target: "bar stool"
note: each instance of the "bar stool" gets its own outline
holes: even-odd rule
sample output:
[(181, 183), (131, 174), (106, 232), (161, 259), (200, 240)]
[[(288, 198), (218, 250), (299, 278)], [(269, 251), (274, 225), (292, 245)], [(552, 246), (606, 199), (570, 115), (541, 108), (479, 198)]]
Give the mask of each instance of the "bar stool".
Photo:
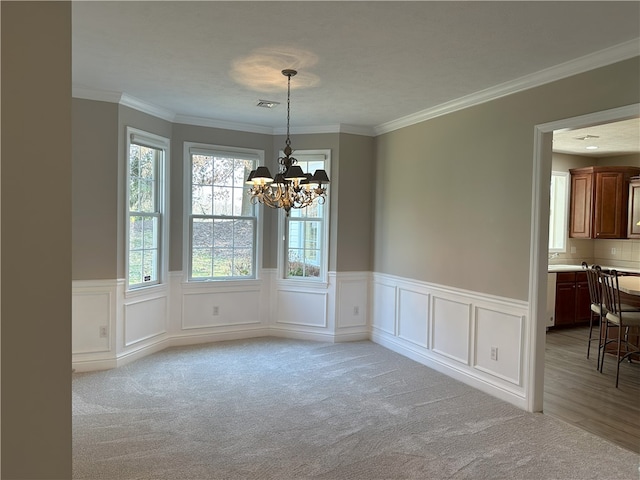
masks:
[[(607, 343), (608, 328), (610, 325), (618, 328), (617, 346), (616, 359), (617, 357), (616, 376), (616, 388), (618, 388), (620, 363), (625, 359), (636, 353), (640, 353), (640, 350), (628, 342), (628, 331), (630, 327), (640, 327), (640, 311), (623, 311), (620, 301), (620, 292), (618, 286), (618, 275), (616, 270), (612, 270), (608, 273), (600, 271), (599, 276), (602, 287), (602, 294), (604, 306), (606, 308), (605, 323), (605, 333), (600, 371), (602, 372), (602, 367), (605, 355), (604, 348)], [(621, 348), (623, 341), (623, 329), (624, 333), (625, 352), (621, 357)]]

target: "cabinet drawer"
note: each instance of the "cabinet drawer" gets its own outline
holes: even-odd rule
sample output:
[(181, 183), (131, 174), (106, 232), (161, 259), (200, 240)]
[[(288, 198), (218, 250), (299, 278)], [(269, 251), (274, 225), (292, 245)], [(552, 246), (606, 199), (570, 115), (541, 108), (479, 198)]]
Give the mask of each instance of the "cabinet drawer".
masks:
[(576, 279), (576, 272), (558, 272), (557, 274), (557, 278), (556, 282), (559, 283), (574, 283)]

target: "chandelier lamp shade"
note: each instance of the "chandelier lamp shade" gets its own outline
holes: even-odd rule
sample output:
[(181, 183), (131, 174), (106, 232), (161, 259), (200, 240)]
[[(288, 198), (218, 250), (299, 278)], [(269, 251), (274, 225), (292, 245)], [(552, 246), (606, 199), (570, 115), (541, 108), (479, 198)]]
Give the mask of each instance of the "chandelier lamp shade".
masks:
[(291, 156), (293, 152), (291, 147), (290, 132), (290, 90), (291, 78), (297, 74), (297, 70), (285, 69), (281, 73), (287, 77), (287, 129), (285, 147), (283, 151), (284, 155), (278, 159), (280, 166), (280, 172), (273, 177), (266, 166), (261, 166), (250, 172), (246, 182), (249, 186), (249, 193), (252, 203), (260, 203), (272, 208), (281, 208), (285, 210), (287, 217), (292, 208), (298, 209), (310, 206), (316, 199), (320, 204), (325, 202), (327, 191), (326, 185), (330, 183), (327, 173), (324, 169), (317, 169), (313, 175), (304, 172), (298, 164), (298, 160)]

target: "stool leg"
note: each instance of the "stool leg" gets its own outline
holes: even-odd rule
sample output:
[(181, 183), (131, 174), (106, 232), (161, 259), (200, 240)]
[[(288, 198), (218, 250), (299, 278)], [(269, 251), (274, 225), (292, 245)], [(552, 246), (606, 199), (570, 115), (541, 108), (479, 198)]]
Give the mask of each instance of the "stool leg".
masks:
[(618, 388), (619, 373), (620, 365), (621, 342), (622, 340), (622, 325), (618, 325), (618, 338), (617, 353), (617, 357), (616, 378), (616, 382), (615, 387)]
[(590, 347), (592, 340), (592, 332), (593, 326), (594, 312), (592, 311), (590, 315), (589, 328), (589, 334), (587, 352), (587, 359), (589, 359), (590, 353)]
[(604, 321), (601, 315), (599, 315), (598, 342), (598, 352), (597, 365), (596, 363), (597, 369), (599, 369), (600, 363), (601, 352), (604, 347), (603, 346), (602, 341), (603, 329), (603, 325)]
[(601, 356), (599, 370), (601, 374), (603, 371), (603, 367), (605, 355), (608, 336), (608, 321), (605, 316), (605, 318), (602, 322), (604, 330), (604, 337), (602, 345), (602, 354)]

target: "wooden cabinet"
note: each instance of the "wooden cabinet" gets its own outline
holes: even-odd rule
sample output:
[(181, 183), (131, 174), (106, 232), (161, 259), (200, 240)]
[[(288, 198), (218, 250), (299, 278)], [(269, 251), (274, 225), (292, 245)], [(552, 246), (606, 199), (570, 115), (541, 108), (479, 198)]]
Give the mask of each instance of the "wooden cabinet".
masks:
[(590, 316), (590, 301), (587, 276), (585, 272), (563, 272), (557, 273), (556, 286), (555, 317), (555, 327), (568, 327), (588, 323)]
[(593, 172), (579, 172), (575, 170), (570, 170), (571, 178), (570, 209), (570, 229), (569, 236), (572, 238), (591, 238), (592, 221), (593, 211), (592, 205), (593, 197)]
[(570, 227), (569, 237), (574, 238), (611, 239), (627, 238), (629, 186), (631, 177), (635, 175), (640, 175), (640, 167), (588, 167), (570, 170), (571, 178)]
[(628, 214), (628, 221), (627, 234), (628, 238), (640, 238), (640, 176), (631, 178), (629, 185)]

